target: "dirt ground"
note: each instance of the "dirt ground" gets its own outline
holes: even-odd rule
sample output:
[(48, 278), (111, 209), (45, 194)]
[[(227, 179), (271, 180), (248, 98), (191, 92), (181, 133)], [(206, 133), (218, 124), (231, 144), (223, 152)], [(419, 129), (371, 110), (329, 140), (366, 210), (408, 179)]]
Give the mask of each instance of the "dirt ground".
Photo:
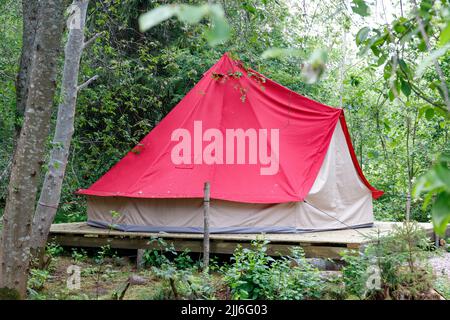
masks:
[[(106, 260), (101, 264), (94, 261), (90, 258), (80, 261), (75, 262), (71, 257), (62, 256), (54, 258), (50, 266), (50, 274), (42, 289), (38, 291), (38, 295), (31, 296), (32, 299), (102, 299), (115, 299), (114, 295), (116, 295), (122, 291), (131, 275), (138, 278), (141, 283), (137, 285), (131, 285), (125, 294), (123, 300), (132, 299), (155, 299), (155, 291), (161, 286), (160, 282), (152, 276), (149, 270), (138, 271), (131, 261), (126, 258), (113, 258)], [(80, 288), (69, 289), (67, 283), (69, 278), (68, 269), (71, 265), (80, 267)]]

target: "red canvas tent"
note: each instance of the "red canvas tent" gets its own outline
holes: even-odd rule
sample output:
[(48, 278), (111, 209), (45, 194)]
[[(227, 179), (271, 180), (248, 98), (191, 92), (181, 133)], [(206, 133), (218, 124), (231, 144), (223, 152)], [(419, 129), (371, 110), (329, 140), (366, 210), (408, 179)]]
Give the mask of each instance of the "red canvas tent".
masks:
[(125, 230), (148, 231), (201, 231), (201, 202), (204, 181), (211, 183), (212, 212), (212, 232), (295, 232), (304, 230), (327, 229), (366, 225), (372, 223), (372, 198), (376, 199), (384, 193), (371, 186), (364, 176), (354, 153), (343, 110), (327, 106), (297, 94), (224, 54), (221, 58), (180, 102), (141, 142), (92, 186), (77, 192), (88, 196), (89, 224), (100, 226), (108, 226), (111, 209), (122, 213), (117, 225)]

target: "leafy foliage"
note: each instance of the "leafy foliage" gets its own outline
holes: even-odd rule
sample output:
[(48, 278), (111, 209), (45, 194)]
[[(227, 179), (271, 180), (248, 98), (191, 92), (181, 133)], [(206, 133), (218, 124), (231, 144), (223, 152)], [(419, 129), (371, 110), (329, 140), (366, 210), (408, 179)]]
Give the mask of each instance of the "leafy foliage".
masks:
[(198, 268), (198, 264), (193, 260), (189, 254), (189, 250), (187, 249), (180, 253), (176, 251), (172, 243), (168, 244), (163, 238), (152, 238), (149, 244), (153, 244), (156, 248), (152, 249), (148, 249), (144, 251), (143, 258), (144, 264), (147, 266), (157, 267), (158, 268), (165, 264), (171, 264), (173, 263), (176, 268), (181, 269)]
[(49, 273), (50, 272), (46, 270), (32, 269), (30, 272), (30, 277), (28, 278), (28, 282), (27, 286), (28, 294), (34, 299), (39, 299), (40, 297), (39, 292), (43, 289), (45, 284), (50, 277)]
[[(347, 263), (343, 270), (343, 279), (348, 293), (359, 298), (382, 299), (419, 299), (428, 294), (433, 282), (433, 276), (427, 261), (428, 255), (427, 251), (432, 247), (424, 231), (416, 223), (406, 222), (397, 228), (390, 234), (386, 236), (377, 235), (372, 244), (368, 245), (364, 252), (359, 256), (349, 252), (343, 252), (343, 260)], [(374, 269), (379, 270), (380, 280), (379, 286), (370, 286), (374, 273)]]
[(207, 4), (198, 6), (187, 5), (183, 4), (172, 4), (170, 5), (164, 5), (156, 8), (144, 14), (139, 18), (139, 22), (141, 31), (145, 31), (166, 20), (175, 15), (180, 21), (191, 24), (196, 24), (200, 22), (204, 16), (209, 16), (212, 21), (212, 27), (205, 33), (205, 37), (208, 41), (210, 45), (214, 46), (228, 40), (230, 31), (221, 6), (216, 4), (211, 5)]
[(436, 200), (432, 210), (432, 220), (436, 231), (441, 235), (445, 234), (446, 227), (450, 220), (450, 152), (445, 152), (440, 155), (435, 165), (424, 175), (419, 179), (415, 187), (415, 194), (419, 196), (422, 192), (426, 193), (425, 200), (423, 206), (425, 210), (434, 195), (436, 196)]
[(253, 241), (251, 248), (244, 248), (240, 246), (237, 248), (232, 258), (233, 263), (229, 266), (225, 267), (223, 271), (225, 283), (230, 287), (233, 299), (293, 299), (298, 300), (320, 298), (322, 293), (321, 289), (324, 282), (321, 278), (318, 271), (307, 261), (301, 248), (294, 248), (291, 256), (283, 257), (279, 260), (275, 260), (266, 254), (268, 241)]

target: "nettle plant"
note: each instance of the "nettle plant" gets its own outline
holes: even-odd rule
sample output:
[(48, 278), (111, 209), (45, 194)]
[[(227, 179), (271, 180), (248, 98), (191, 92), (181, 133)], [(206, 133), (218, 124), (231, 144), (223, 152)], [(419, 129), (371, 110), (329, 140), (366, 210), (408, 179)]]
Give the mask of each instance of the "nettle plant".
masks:
[(200, 264), (194, 261), (189, 254), (189, 250), (178, 253), (172, 243), (167, 243), (163, 238), (152, 238), (149, 243), (154, 245), (155, 249), (146, 250), (143, 256), (144, 264), (151, 267), (152, 273), (157, 277), (162, 280), (162, 284), (156, 298), (161, 299), (213, 299), (216, 290), (213, 284), (212, 278), (207, 272), (199, 273)]
[(154, 248), (145, 250), (143, 257), (144, 264), (147, 266), (156, 267), (160, 267), (165, 264), (174, 264), (176, 268), (181, 269), (190, 269), (188, 268), (198, 269), (199, 265), (192, 259), (190, 255), (190, 251), (187, 249), (180, 253), (178, 253), (172, 243), (167, 243), (164, 239), (160, 238), (152, 237), (148, 243), (156, 247)]
[(221, 271), (224, 275), (224, 281), (230, 288), (233, 299), (284, 299), (288, 300), (317, 299), (322, 296), (322, 289), (324, 281), (320, 276), (319, 271), (310, 264), (306, 259), (303, 250), (298, 247), (294, 247), (290, 256), (281, 257), (280, 259), (275, 259), (267, 255), (267, 247), (268, 241), (260, 240), (258, 241), (253, 241), (250, 248), (244, 248), (240, 246), (237, 248), (232, 258), (233, 263), (229, 266), (224, 267)]

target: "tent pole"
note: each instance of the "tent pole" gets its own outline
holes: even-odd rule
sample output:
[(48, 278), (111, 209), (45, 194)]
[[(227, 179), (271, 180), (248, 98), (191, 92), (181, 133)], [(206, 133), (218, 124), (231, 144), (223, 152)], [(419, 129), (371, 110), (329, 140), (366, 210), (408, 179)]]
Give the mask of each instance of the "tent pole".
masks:
[(210, 250), (209, 235), (209, 220), (210, 198), (210, 184), (209, 182), (205, 182), (204, 187), (204, 230), (203, 253), (203, 270), (204, 272), (208, 272), (209, 266), (209, 254)]

